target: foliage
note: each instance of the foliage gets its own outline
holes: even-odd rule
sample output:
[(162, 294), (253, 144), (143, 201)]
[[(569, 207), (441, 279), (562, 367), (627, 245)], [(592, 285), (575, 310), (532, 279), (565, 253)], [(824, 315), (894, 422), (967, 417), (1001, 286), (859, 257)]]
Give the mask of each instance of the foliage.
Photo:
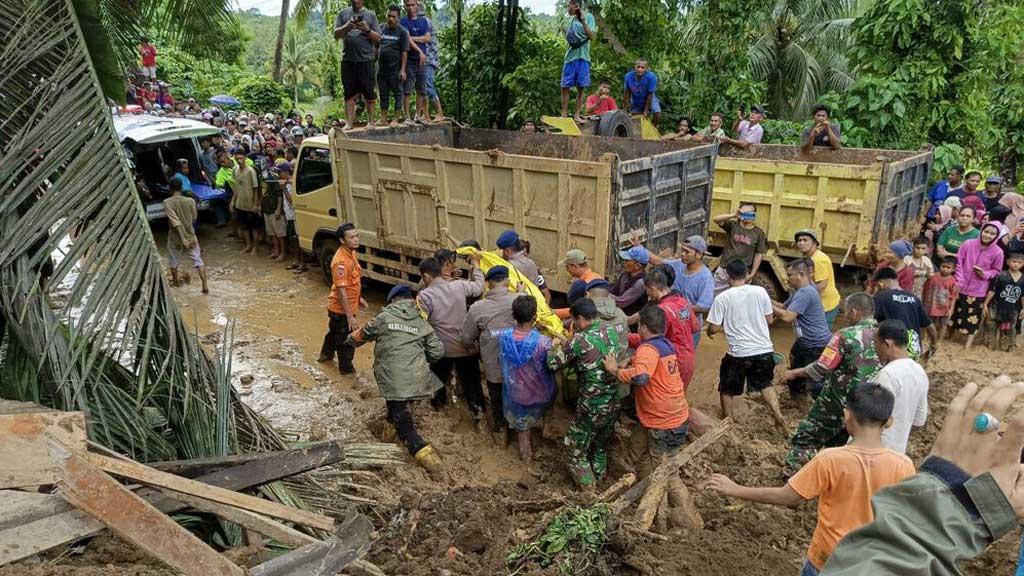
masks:
[(299, 86), (307, 82), (311, 74), (310, 58), (308, 46), (300, 44), (295, 29), (289, 29), (286, 35), (282, 55), (282, 69), (284, 82), (292, 87), (294, 98), (294, 104), (298, 106), (298, 98)]
[(322, 118), (317, 118), (317, 120), (322, 122), (325, 126), (330, 124), (335, 120), (345, 121), (346, 119), (344, 100), (339, 98), (327, 105), (322, 112)]
[(328, 37), (322, 37), (316, 44), (313, 53), (312, 62), (313, 72), (317, 79), (317, 83), (321, 88), (324, 94), (331, 97), (342, 97), (342, 90), (340, 70), (341, 53), (339, 43)]
[(245, 110), (261, 113), (277, 111), (285, 107), (288, 94), (280, 84), (265, 76), (247, 77), (232, 89), (231, 94), (237, 97)]
[(608, 524), (611, 515), (607, 504), (598, 504), (589, 508), (574, 507), (559, 514), (546, 528), (544, 532), (537, 540), (518, 545), (507, 557), (506, 562), (512, 574), (516, 575), (526, 568), (529, 562), (538, 562), (542, 568), (557, 565), (559, 574), (563, 576), (585, 573), (597, 555), (601, 552), (608, 540)]
[(171, 91), (176, 99), (194, 97), (199, 103), (206, 103), (211, 96), (230, 93), (237, 84), (251, 76), (250, 72), (241, 66), (229, 64), (207, 59), (197, 59), (175, 48), (171, 48), (161, 51), (160, 74), (170, 85)]
[(810, 124), (787, 120), (767, 119), (762, 122), (764, 133), (763, 144), (777, 144), (798, 145), (802, 143), (802, 136), (804, 129)]
[(960, 146), (956, 144), (947, 143), (936, 147), (933, 152), (934, 158), (932, 169), (932, 179), (937, 180), (945, 178), (949, 171), (953, 166), (962, 164), (965, 153), (964, 149)]

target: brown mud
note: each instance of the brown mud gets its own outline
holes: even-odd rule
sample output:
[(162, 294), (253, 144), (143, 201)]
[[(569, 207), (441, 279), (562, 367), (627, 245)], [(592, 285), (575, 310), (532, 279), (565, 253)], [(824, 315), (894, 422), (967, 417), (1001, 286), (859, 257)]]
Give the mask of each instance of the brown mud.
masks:
[[(376, 516), (380, 536), (368, 557), (388, 574), (418, 576), (505, 574), (507, 555), (516, 545), (537, 536), (541, 519), (563, 504), (581, 501), (563, 465), (561, 438), (567, 424), (567, 410), (557, 406), (542, 431), (534, 431), (535, 461), (529, 470), (519, 460), (514, 447), (476, 430), (464, 406), (460, 401), (438, 413), (425, 404), (414, 409), (422, 435), (436, 447), (447, 469), (447, 480), (436, 481), (412, 463), (382, 472), (383, 488), (397, 504)], [(372, 379), (372, 347), (359, 348), (356, 357), (357, 377), (339, 375), (336, 365), (316, 363), (325, 327), (327, 287), (317, 268), (298, 276), (261, 256), (243, 255), (226, 231), (203, 227), (200, 240), (209, 270), (211, 295), (203, 296), (196, 282), (173, 290), (184, 316), (213, 352), (219, 346), (224, 325), (234, 320), (233, 380), (245, 400), (279, 427), (299, 438), (377, 440), (386, 429), (383, 405)], [(782, 460), (789, 438), (775, 428), (766, 408), (754, 398), (744, 398), (735, 431), (692, 461), (681, 473), (705, 522), (704, 531), (670, 531), (667, 542), (654, 541), (628, 533), (613, 533), (607, 548), (585, 574), (797, 575), (816, 522), (814, 503), (788, 509), (723, 498), (705, 486), (711, 472), (724, 473), (743, 484), (780, 485)], [(918, 465), (929, 450), (954, 393), (967, 381), (987, 382), (1003, 372), (1021, 379), (1019, 353), (996, 353), (977, 347), (965, 355), (961, 346), (948, 342), (926, 368), (931, 378), (929, 421), (911, 435), (909, 453)], [(89, 546), (85, 555), (50, 564), (1, 568), (0, 575), (157, 576), (171, 573), (149, 561), (113, 554), (98, 559)], [(718, 416), (717, 371), (725, 346), (722, 337), (710, 341), (705, 335), (699, 346), (696, 374), (687, 394), (691, 404), (708, 414)], [(1016, 561), (1019, 537), (1015, 531), (964, 567), (967, 575), (1012, 574)], [(623, 428), (613, 446), (608, 485), (632, 468), (622, 457)], [(806, 409), (790, 401), (783, 386), (779, 392), (788, 426), (793, 429)], [(786, 354), (792, 339), (792, 328), (778, 324), (772, 328), (778, 351)], [(383, 301), (381, 286), (363, 290), (372, 307), (358, 316), (364, 323)], [(518, 574), (558, 574), (557, 568), (527, 564)]]

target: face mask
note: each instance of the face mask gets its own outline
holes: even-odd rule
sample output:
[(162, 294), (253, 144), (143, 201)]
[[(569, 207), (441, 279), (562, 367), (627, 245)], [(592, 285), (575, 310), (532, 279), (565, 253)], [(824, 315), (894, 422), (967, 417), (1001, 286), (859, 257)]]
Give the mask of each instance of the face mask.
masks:
[(754, 221), (756, 218), (756, 212), (740, 212), (740, 219), (744, 221)]

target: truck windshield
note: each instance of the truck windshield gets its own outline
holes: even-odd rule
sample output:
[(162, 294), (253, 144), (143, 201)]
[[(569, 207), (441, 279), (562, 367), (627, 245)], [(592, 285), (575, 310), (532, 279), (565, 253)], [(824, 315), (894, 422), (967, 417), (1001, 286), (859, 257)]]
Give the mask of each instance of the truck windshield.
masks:
[(296, 182), (297, 194), (304, 194), (330, 186), (333, 181), (329, 149), (310, 146), (302, 149), (300, 156)]

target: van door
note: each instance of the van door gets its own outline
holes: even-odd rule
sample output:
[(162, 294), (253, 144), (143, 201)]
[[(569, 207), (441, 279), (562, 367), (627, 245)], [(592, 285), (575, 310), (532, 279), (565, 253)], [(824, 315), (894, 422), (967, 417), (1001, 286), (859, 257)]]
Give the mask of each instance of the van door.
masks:
[(324, 229), (335, 230), (340, 222), (337, 210), (337, 194), (335, 190), (329, 148), (312, 145), (301, 147), (297, 168), (295, 172), (293, 203), (296, 215), (295, 224), (300, 246), (304, 251), (311, 252), (313, 248), (313, 240), (318, 230)]

